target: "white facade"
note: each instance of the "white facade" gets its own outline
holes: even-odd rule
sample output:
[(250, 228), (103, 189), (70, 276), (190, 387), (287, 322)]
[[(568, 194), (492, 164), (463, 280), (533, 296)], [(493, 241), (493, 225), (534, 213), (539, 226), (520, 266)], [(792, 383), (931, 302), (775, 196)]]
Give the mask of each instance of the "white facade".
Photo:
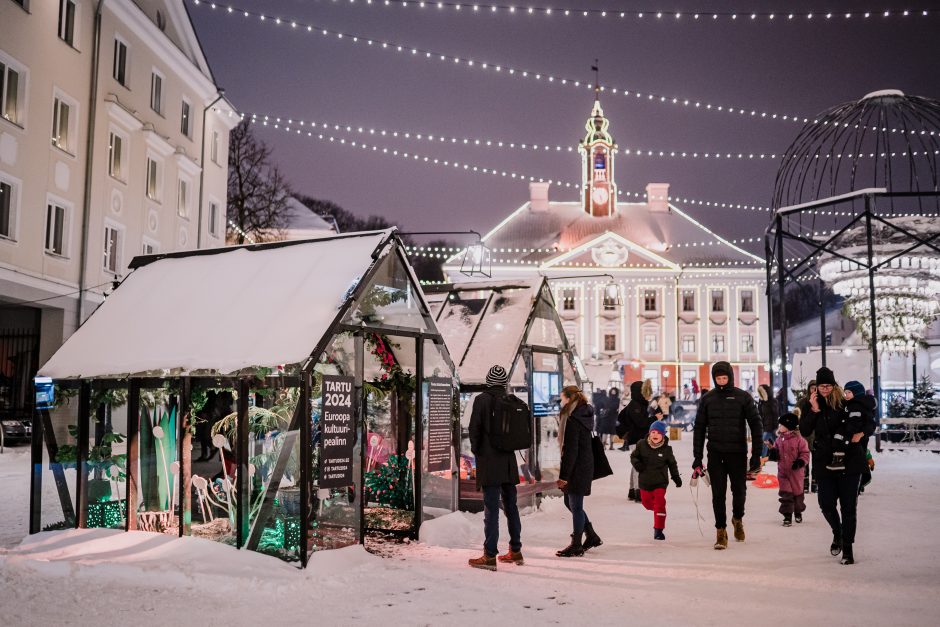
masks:
[(0, 205), (0, 311), (11, 313), (10, 305), (40, 310), (42, 343), (39, 360), (43, 362), (101, 301), (111, 282), (123, 278), (134, 255), (224, 245), (228, 134), (239, 118), (219, 92), (181, 0), (0, 0), (0, 69), (4, 69), (3, 109), (0, 113), (0, 191), (8, 197)]

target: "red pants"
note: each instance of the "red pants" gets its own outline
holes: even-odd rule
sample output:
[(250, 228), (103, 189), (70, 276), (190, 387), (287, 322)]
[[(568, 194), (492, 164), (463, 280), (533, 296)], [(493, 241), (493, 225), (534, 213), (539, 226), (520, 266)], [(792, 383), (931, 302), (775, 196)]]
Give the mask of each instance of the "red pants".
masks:
[(658, 488), (652, 491), (640, 490), (640, 494), (642, 503), (647, 510), (653, 511), (654, 515), (654, 529), (664, 529), (666, 520), (666, 503), (665, 498), (666, 492), (666, 488)]

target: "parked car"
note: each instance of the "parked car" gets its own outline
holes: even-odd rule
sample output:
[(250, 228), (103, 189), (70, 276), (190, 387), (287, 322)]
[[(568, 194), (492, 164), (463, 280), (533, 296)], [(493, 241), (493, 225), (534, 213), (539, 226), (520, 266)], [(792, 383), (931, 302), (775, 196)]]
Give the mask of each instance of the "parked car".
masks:
[(31, 439), (31, 425), (29, 421), (20, 419), (8, 418), (0, 418), (0, 431), (2, 431), (3, 441), (4, 445), (29, 443)]

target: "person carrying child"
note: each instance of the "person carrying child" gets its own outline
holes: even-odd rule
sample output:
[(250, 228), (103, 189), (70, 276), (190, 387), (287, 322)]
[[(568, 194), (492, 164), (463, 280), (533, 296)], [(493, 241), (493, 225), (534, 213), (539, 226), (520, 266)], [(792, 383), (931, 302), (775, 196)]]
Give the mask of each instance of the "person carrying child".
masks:
[(665, 498), (670, 476), (678, 489), (682, 484), (675, 457), (665, 435), (666, 426), (663, 421), (657, 420), (651, 425), (646, 439), (639, 441), (631, 455), (631, 462), (638, 475), (640, 499), (645, 508), (654, 512), (654, 540), (665, 540), (664, 530), (666, 519), (666, 502)]
[(794, 517), (797, 523), (802, 523), (802, 513), (806, 508), (804, 500), (804, 476), (810, 457), (809, 446), (798, 430), (799, 418), (793, 413), (787, 413), (780, 417), (776, 440), (771, 443), (769, 451), (771, 459), (777, 461), (777, 473), (779, 485), (779, 511), (783, 516), (783, 527), (791, 527)]

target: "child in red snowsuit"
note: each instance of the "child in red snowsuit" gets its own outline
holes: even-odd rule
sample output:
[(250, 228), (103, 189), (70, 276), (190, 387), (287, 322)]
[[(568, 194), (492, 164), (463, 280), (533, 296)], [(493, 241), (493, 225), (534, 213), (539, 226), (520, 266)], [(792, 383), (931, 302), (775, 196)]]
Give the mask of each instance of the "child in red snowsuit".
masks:
[(771, 449), (771, 457), (777, 460), (777, 472), (779, 484), (779, 496), (780, 506), (779, 511), (784, 517), (783, 526), (791, 526), (794, 515), (797, 523), (802, 523), (802, 513), (806, 508), (804, 501), (804, 474), (810, 455), (808, 444), (798, 430), (799, 418), (794, 414), (788, 413), (779, 418), (778, 436)]
[(655, 421), (651, 426), (647, 438), (638, 442), (631, 456), (631, 464), (637, 470), (641, 501), (646, 509), (654, 512), (654, 540), (665, 540), (664, 531), (666, 519), (666, 506), (665, 497), (670, 475), (677, 488), (681, 487), (682, 483), (675, 457), (665, 435), (666, 425), (661, 421)]

